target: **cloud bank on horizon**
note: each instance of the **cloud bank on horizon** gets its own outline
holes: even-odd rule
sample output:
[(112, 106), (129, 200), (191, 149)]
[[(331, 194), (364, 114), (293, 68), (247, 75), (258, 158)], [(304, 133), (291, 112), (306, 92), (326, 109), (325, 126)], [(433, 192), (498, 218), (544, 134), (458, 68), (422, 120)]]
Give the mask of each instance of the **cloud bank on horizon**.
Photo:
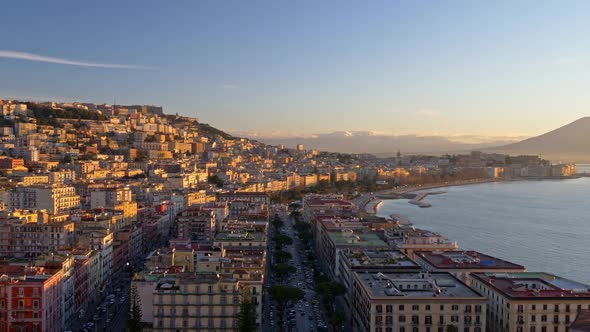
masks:
[(118, 69), (152, 70), (158, 69), (154, 67), (123, 64), (118, 64), (100, 63), (80, 61), (41, 55), (24, 52), (9, 50), (0, 50), (0, 58), (4, 58), (40, 62), (41, 62), (86, 67), (88, 67)]

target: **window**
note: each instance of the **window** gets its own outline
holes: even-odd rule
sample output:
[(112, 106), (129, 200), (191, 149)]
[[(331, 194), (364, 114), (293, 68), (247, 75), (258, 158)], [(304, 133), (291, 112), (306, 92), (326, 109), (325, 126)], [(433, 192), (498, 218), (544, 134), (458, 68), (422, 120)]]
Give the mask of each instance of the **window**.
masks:
[(536, 320), (536, 315), (531, 315), (531, 322), (535, 322)]
[(546, 315), (542, 315), (541, 317), (541, 321), (543, 322), (547, 322), (547, 316)]
[(394, 306), (391, 305), (387, 305), (386, 308), (386, 312), (388, 313), (392, 313), (393, 311), (392, 307)]
[(457, 305), (452, 305), (452, 310), (455, 311), (459, 310), (459, 306)]
[(419, 305), (413, 305), (412, 308), (413, 311), (418, 311), (419, 309)]
[(39, 307), (39, 302), (38, 300), (34, 300), (33, 303), (33, 308), (35, 308), (35, 309)]
[(382, 325), (383, 321), (382, 323), (382, 318), (384, 317), (380, 316), (377, 316), (376, 315), (375, 320), (376, 325)]
[(23, 307), (24, 309), (24, 302), (23, 300), (19, 300), (18, 303), (18, 308), (22, 309)]
[(376, 308), (376, 312), (378, 313), (382, 313), (382, 305), (377, 305)]
[(482, 309), (481, 305), (476, 305), (475, 308), (475, 312), (477, 313), (481, 313), (481, 309)]
[(429, 324), (428, 325), (432, 324), (432, 316), (425, 316), (425, 324)]
[(412, 324), (419, 324), (419, 317), (415, 315), (413, 316), (412, 317)]
[(404, 305), (399, 305), (399, 311), (404, 311)]
[(405, 317), (404, 315), (400, 315), (398, 319), (400, 323), (401, 322), (402, 323), (406, 321)]
[(472, 308), (471, 309), (471, 305), (466, 305), (465, 308), (465, 312), (470, 313)]
[(431, 310), (431, 306), (430, 305), (426, 305), (425, 308), (426, 311), (430, 311)]

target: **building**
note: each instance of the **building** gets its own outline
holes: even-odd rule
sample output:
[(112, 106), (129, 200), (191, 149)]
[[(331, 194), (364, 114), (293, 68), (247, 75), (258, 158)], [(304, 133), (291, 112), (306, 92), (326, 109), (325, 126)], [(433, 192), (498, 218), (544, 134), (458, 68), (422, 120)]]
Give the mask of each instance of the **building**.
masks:
[(200, 208), (192, 207), (180, 213), (176, 218), (176, 224), (187, 224), (189, 233), (187, 237), (193, 242), (203, 245), (212, 245), (216, 227), (216, 220), (215, 213), (210, 210), (201, 210)]
[(343, 284), (347, 291), (343, 298), (349, 309), (350, 308), (353, 289), (352, 284), (352, 274), (355, 272), (380, 272), (384, 273), (397, 272), (421, 272), (421, 267), (398, 250), (374, 250), (362, 248), (353, 248), (339, 251), (336, 275), (336, 279)]
[(590, 332), (590, 310), (581, 310), (583, 311), (579, 312), (577, 317), (573, 324), (572, 324), (570, 328), (570, 332)]
[(62, 281), (63, 271), (59, 269), (40, 267), (8, 266), (0, 267), (2, 275), (0, 279), (0, 312), (0, 331), (37, 331), (42, 332), (63, 331), (63, 306)]
[(73, 186), (61, 185), (34, 185), (36, 186), (18, 187), (10, 192), (9, 201), (9, 208), (14, 209), (18, 209), (39, 210), (44, 209), (53, 214), (80, 208), (80, 197)]
[(478, 332), (485, 331), (487, 299), (477, 292), (471, 289), (449, 273), (383, 273), (353, 272), (352, 326), (354, 331), (363, 332), (391, 332), (395, 331), (438, 332), (446, 332), (448, 326), (454, 326), (459, 331), (467, 331)]
[(472, 273), (472, 287), (477, 291), (488, 298), (488, 330), (500, 332), (563, 332), (570, 331), (570, 327), (580, 311), (590, 309), (590, 286), (556, 276), (548, 273), (530, 272), (523, 272), (519, 273)]
[(384, 229), (384, 236), (386, 241), (392, 248), (396, 248), (407, 254), (410, 258), (414, 258), (414, 251), (455, 251), (459, 249), (458, 243), (454, 241), (451, 241), (442, 235), (427, 230), (417, 229), (412, 226), (399, 226), (401, 227), (396, 227)]
[(417, 251), (414, 256), (416, 261), (425, 271), (434, 272), (448, 272), (452, 274), (468, 285), (471, 284), (470, 274), (474, 272), (526, 272), (526, 267), (513, 263), (475, 251)]

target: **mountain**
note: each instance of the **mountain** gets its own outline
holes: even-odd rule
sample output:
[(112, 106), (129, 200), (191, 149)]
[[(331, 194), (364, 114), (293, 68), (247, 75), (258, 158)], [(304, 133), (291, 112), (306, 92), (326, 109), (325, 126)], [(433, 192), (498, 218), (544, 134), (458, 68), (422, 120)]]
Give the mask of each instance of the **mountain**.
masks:
[(322, 151), (349, 153), (370, 153), (383, 156), (390, 156), (395, 154), (398, 150), (404, 153), (427, 154), (456, 153), (465, 152), (514, 142), (518, 139), (510, 138), (494, 138), (474, 136), (461, 136), (455, 137), (433, 136), (403, 135), (388, 135), (365, 131), (341, 131), (331, 133), (314, 135), (310, 137), (269, 137), (250, 135), (246, 135), (265, 143), (274, 145), (283, 144), (288, 147), (294, 147), (298, 144), (303, 144), (306, 149), (318, 149)]
[(583, 117), (571, 123), (536, 137), (529, 138), (519, 142), (493, 148), (486, 149), (487, 151), (514, 154), (525, 154), (534, 155), (541, 154), (542, 158), (552, 160), (550, 161), (590, 162), (590, 117)]

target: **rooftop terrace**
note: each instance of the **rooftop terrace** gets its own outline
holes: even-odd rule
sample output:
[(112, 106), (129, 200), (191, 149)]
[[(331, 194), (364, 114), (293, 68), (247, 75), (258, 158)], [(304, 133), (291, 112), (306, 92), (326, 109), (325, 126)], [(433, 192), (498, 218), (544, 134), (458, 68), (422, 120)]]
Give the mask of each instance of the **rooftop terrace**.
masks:
[(491, 256), (475, 251), (418, 251), (415, 255), (425, 261), (432, 266), (439, 269), (455, 269), (459, 268), (472, 269), (511, 269), (520, 271), (524, 271), (526, 267), (516, 264)]
[(514, 298), (583, 298), (590, 299), (590, 286), (551, 274), (539, 272), (517, 272), (513, 273), (476, 273), (472, 275), (475, 279), (479, 280), (509, 297)]
[(481, 298), (482, 296), (448, 273), (378, 273), (355, 272), (355, 275), (369, 293), (371, 297), (440, 297)]

